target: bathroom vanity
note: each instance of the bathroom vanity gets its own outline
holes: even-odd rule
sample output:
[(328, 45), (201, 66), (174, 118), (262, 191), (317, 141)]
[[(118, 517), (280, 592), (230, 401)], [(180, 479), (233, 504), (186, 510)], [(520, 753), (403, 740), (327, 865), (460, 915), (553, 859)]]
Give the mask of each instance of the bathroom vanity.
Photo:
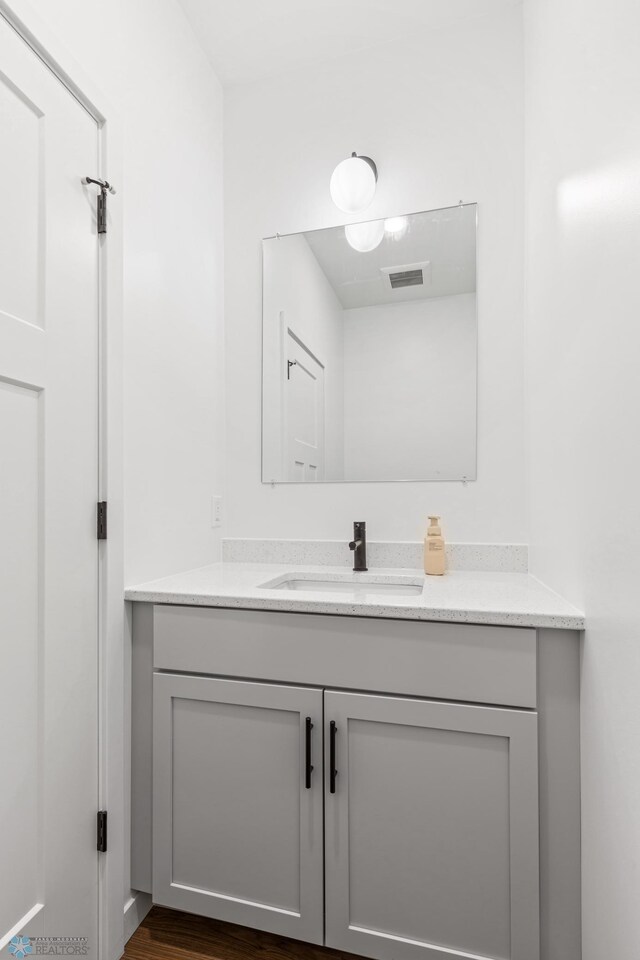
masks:
[[(580, 960), (579, 644), (582, 616), (527, 575), (455, 573), (413, 595), (366, 594), (288, 588), (292, 581), (353, 583), (357, 576), (324, 568), (282, 568), (267, 564), (220, 564), (128, 591), (133, 602), (132, 887), (152, 894), (155, 903), (382, 960), (477, 958)], [(377, 582), (408, 586), (410, 579), (381, 571)]]

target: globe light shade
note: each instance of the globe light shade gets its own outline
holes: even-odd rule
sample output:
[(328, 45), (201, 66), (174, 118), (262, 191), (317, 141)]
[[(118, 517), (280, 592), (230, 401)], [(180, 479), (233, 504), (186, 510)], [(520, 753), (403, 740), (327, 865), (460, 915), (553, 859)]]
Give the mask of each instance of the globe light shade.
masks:
[(341, 210), (347, 213), (354, 213), (363, 210), (369, 206), (373, 200), (375, 195), (377, 176), (375, 164), (370, 160), (354, 154), (337, 165), (333, 172), (330, 182), (330, 191), (333, 202)]
[(385, 222), (381, 220), (353, 224), (345, 226), (345, 236), (350, 246), (355, 250), (362, 253), (370, 252), (377, 248), (383, 239), (385, 232)]
[(408, 218), (405, 216), (388, 218), (385, 222), (384, 227), (386, 233), (396, 239), (400, 239), (406, 232), (408, 228)]

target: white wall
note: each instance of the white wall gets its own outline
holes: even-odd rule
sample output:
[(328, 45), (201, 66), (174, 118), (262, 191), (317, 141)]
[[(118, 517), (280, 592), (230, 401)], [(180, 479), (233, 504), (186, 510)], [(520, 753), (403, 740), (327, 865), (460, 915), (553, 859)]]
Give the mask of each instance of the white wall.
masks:
[[(268, 241), (264, 249), (264, 305), (263, 332), (265, 409), (264, 424), (264, 478), (283, 477), (282, 391), (285, 381), (283, 338), (289, 327), (324, 366), (325, 446), (324, 468), (327, 480), (343, 476), (344, 466), (343, 423), (344, 419), (343, 362), (344, 345), (342, 307), (304, 236), (294, 235)], [(236, 423), (236, 412), (231, 408), (232, 421)]]
[[(446, 533), (453, 540), (523, 542), (525, 535), (524, 484), (522, 312), (523, 96), (521, 10), (516, 7), (500, 16), (403, 42), (394, 42), (267, 81), (229, 88), (225, 96), (225, 297), (229, 426), (226, 536), (339, 538), (347, 535), (354, 517), (367, 518), (372, 539), (418, 539), (423, 535), (426, 513), (443, 514)], [(379, 166), (380, 178), (376, 199), (366, 215), (373, 218), (439, 207), (462, 200), (479, 202), (479, 298), (480, 421), (478, 481), (465, 487), (458, 483), (276, 486), (261, 485), (260, 445), (261, 237), (344, 223), (330, 199), (327, 185), (334, 166), (353, 150), (373, 156)]]
[(531, 543), (533, 572), (586, 610), (587, 622), (582, 664), (583, 868), (584, 960), (637, 960), (640, 952), (640, 627), (637, 600), (640, 588), (640, 498), (639, 494), (640, 326), (640, 111), (640, 7), (635, 0), (604, 4), (599, 0), (526, 0), (528, 217), (527, 294), (528, 373), (530, 404)]
[(477, 333), (475, 293), (454, 296), (355, 308), (344, 311), (344, 366), (345, 478), (387, 477), (399, 479), (475, 476), (476, 462), (476, 391)]
[(124, 179), (111, 203), (124, 205), (125, 473), (125, 582), (132, 583), (211, 562), (218, 556), (219, 532), (211, 527), (211, 494), (222, 486), (224, 411), (222, 313), (222, 89), (177, 0), (36, 0), (34, 6), (63, 42), (83, 70), (120, 112), (124, 134)]

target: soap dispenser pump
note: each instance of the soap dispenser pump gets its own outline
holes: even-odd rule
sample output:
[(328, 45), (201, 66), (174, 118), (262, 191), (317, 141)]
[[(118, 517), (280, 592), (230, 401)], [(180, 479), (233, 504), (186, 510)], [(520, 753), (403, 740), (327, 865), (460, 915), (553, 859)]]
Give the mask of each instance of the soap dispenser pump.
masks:
[(445, 572), (445, 544), (442, 535), (438, 516), (429, 516), (430, 523), (424, 541), (424, 570), (426, 575), (443, 575)]

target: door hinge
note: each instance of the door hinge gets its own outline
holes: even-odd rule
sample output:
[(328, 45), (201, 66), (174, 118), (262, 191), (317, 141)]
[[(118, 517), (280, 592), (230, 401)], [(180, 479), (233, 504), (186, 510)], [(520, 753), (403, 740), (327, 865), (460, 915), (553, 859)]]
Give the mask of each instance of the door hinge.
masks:
[(97, 503), (97, 540), (107, 540), (107, 501), (102, 501)]
[(103, 853), (107, 852), (107, 811), (98, 811), (97, 816), (97, 851)]
[(86, 185), (92, 184), (99, 187), (99, 192), (97, 198), (97, 230), (98, 234), (107, 234), (107, 193), (115, 194), (116, 190), (108, 181), (89, 177), (84, 177), (81, 182)]

